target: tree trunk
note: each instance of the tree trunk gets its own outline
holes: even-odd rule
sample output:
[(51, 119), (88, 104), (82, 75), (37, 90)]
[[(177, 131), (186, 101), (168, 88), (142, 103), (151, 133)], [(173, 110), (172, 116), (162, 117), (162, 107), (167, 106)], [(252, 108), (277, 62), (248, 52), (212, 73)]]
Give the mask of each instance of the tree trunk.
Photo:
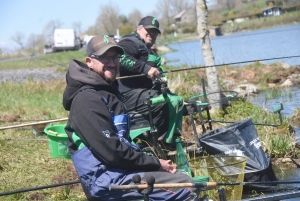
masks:
[[(197, 18), (198, 24), (197, 28), (200, 38), (202, 48), (202, 52), (205, 66), (213, 66), (215, 65), (213, 52), (212, 50), (211, 43), (209, 36), (208, 21), (208, 15), (207, 6), (205, 0), (197, 0), (196, 8), (197, 12)], [(218, 74), (216, 67), (208, 67), (210, 68), (206, 68), (207, 80), (208, 84), (208, 88), (207, 92), (220, 92), (220, 86)], [(209, 96), (209, 102), (212, 107), (212, 112), (219, 110), (221, 107), (221, 93), (216, 93)]]

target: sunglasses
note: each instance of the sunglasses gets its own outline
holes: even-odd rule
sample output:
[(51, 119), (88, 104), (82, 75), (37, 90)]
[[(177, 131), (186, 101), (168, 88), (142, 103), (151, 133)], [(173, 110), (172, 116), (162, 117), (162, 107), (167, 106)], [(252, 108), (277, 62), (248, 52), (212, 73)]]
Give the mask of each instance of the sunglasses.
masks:
[(94, 58), (98, 60), (102, 63), (104, 64), (108, 64), (111, 60), (115, 63), (120, 62), (121, 57), (120, 55), (114, 56), (102, 56), (92, 55), (89, 57)]

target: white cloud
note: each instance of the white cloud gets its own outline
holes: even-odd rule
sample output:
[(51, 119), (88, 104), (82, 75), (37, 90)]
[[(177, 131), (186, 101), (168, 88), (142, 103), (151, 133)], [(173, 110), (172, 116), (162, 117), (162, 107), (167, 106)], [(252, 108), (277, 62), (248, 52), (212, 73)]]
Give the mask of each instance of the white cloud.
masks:
[(6, 46), (8, 44), (4, 41), (1, 41), (0, 39), (0, 46)]

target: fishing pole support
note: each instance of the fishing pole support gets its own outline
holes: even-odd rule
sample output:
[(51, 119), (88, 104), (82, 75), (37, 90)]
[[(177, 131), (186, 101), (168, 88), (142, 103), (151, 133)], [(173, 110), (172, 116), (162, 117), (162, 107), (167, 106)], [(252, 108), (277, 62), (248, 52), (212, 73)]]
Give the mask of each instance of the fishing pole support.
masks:
[(148, 108), (149, 121), (150, 127), (150, 134), (152, 137), (152, 141), (154, 148), (155, 151), (157, 147), (157, 129), (154, 125), (153, 120), (151, 108), (152, 103), (150, 93), (150, 89), (149, 91), (149, 95), (146, 101), (144, 101), (144, 104), (146, 104)]
[[(149, 201), (149, 194), (151, 194), (152, 193), (154, 188), (155, 178), (152, 176), (150, 176), (145, 178), (147, 184), (147, 188), (145, 192), (143, 194), (143, 189), (139, 189), (138, 191), (139, 193), (144, 195), (144, 201)], [(141, 181), (141, 179), (140, 175), (137, 174), (132, 177), (132, 181), (133, 181), (135, 185), (139, 185)]]
[[(163, 77), (159, 79), (155, 79), (153, 82), (154, 86), (152, 87), (154, 88), (156, 84), (159, 84), (161, 88), (161, 93), (162, 91), (163, 98), (158, 98), (160, 97), (154, 98), (152, 100), (151, 93), (151, 88), (148, 92), (148, 96), (146, 101), (144, 101), (144, 104), (146, 104), (148, 108), (149, 119), (150, 129), (150, 133), (152, 137), (152, 141), (155, 152), (158, 150), (157, 140), (157, 129), (154, 124), (153, 122), (153, 118), (152, 114), (151, 105), (153, 105), (166, 102), (166, 99), (165, 99), (169, 90), (167, 84), (167, 79), (164, 79)], [(156, 100), (153, 100), (154, 99)]]
[(225, 192), (224, 188), (218, 188), (218, 192), (220, 201), (227, 201)]
[(147, 188), (146, 192), (144, 194), (144, 201), (149, 201), (149, 194), (150, 194), (152, 193), (154, 188), (155, 178), (152, 176), (150, 176), (146, 178), (146, 181), (148, 185)]

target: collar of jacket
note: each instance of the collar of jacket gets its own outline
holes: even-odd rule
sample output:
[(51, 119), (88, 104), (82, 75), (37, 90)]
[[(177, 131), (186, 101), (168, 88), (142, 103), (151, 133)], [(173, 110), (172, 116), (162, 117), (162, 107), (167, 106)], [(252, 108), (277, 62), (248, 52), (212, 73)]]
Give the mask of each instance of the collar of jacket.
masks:
[(145, 43), (144, 39), (142, 39), (138, 33), (134, 32), (131, 33), (135, 36), (144, 43)]

